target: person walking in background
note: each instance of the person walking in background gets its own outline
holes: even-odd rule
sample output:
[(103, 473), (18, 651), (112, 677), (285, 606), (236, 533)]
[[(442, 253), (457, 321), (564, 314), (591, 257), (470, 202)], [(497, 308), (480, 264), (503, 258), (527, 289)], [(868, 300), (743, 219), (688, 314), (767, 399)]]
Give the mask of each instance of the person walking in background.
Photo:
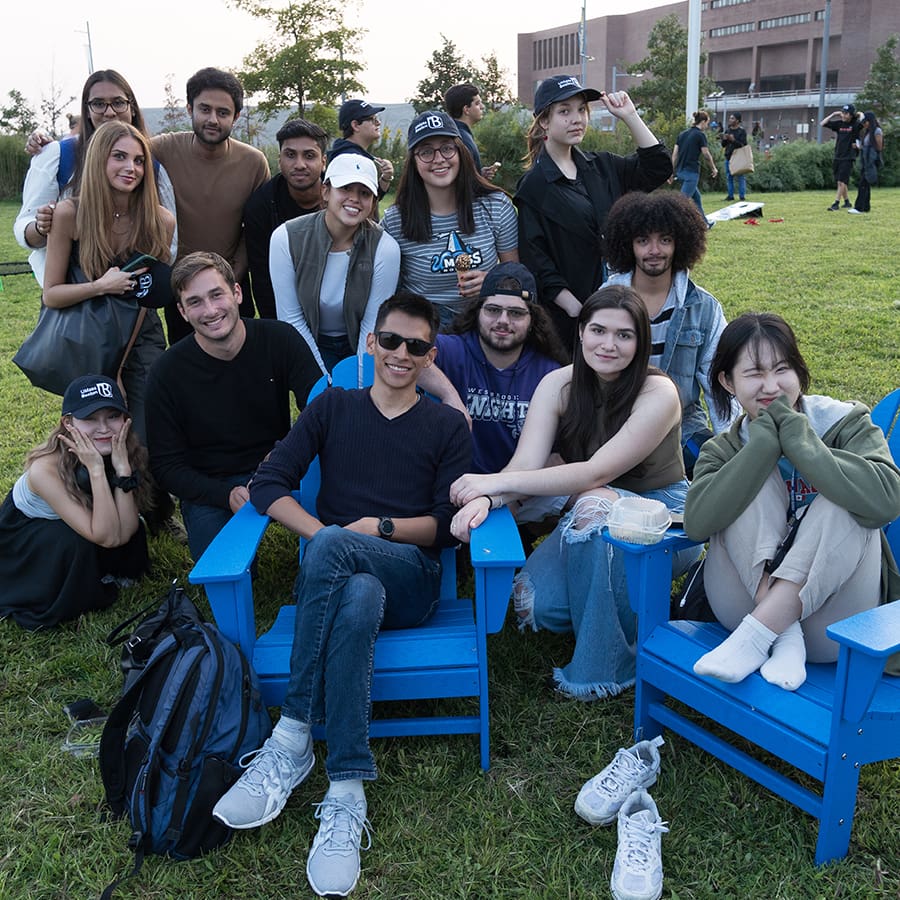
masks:
[[(693, 124), (679, 134), (672, 155), (672, 162), (676, 178), (681, 181), (681, 192), (694, 201), (701, 213), (705, 216), (702, 204), (702, 198), (698, 187), (700, 176), (700, 160), (701, 154), (709, 164), (712, 178), (717, 178), (718, 171), (709, 149), (705, 132), (709, 126), (709, 115), (705, 110), (699, 110), (693, 114)], [(709, 229), (714, 224), (707, 220)]]
[(857, 197), (853, 208), (847, 211), (853, 214), (866, 213), (870, 211), (871, 187), (878, 181), (878, 170), (882, 163), (882, 152), (884, 143), (883, 132), (873, 112), (869, 111), (864, 114), (859, 138), (860, 154), (860, 170)]
[[(518, 210), (519, 249), (522, 261), (537, 278), (537, 292), (541, 303), (549, 311), (561, 340), (569, 353), (574, 346), (581, 304), (604, 282), (605, 274), (602, 253), (602, 235), (608, 213), (615, 200), (630, 190), (652, 191), (671, 177), (672, 169), (670, 153), (643, 122), (626, 92), (607, 93), (583, 87), (573, 75), (552, 75), (539, 84), (534, 97), (534, 119), (528, 134), (528, 171), (520, 178), (514, 200)], [(591, 101), (599, 100), (615, 119), (622, 121), (628, 128), (638, 150), (626, 157), (607, 152), (584, 152), (579, 149), (589, 124)]]
[(853, 104), (845, 104), (841, 110), (832, 112), (818, 124), (836, 133), (833, 163), (833, 174), (836, 182), (837, 190), (835, 201), (827, 210), (837, 211), (843, 202), (843, 207), (849, 209), (851, 205), (848, 194), (848, 187), (856, 154), (856, 144), (860, 131), (860, 124)]
[[(726, 201), (732, 202), (735, 200), (734, 181), (730, 168), (730, 160), (733, 153), (736, 149), (747, 145), (747, 135), (745, 130), (742, 126), (742, 117), (740, 111), (729, 114), (727, 128), (720, 139), (724, 151), (727, 192)], [(739, 174), (737, 178), (739, 200), (744, 201), (746, 197), (746, 178), (744, 174)]]
[(497, 163), (484, 167), (472, 131), (472, 126), (484, 119), (484, 106), (477, 87), (469, 82), (452, 86), (444, 95), (444, 107), (457, 124), (463, 142), (473, 157), (477, 171), (489, 181), (493, 180), (499, 166)]

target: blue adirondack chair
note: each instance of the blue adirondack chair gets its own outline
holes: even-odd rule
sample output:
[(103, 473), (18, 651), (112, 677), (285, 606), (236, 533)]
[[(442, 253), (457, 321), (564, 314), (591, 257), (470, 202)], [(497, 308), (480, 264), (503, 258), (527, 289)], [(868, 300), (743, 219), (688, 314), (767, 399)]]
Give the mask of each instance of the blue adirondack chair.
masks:
[[(455, 549), (445, 550), (442, 555), (443, 574), (440, 603), (432, 620), (418, 628), (382, 631), (377, 639), (374, 656), (373, 701), (468, 697), (477, 699), (477, 710), (468, 715), (422, 715), (399, 718), (373, 718), (369, 732), (373, 737), (470, 733), (479, 734), (481, 768), (490, 768), (487, 635), (500, 631), (506, 616), (514, 571), (525, 559), (515, 522), (506, 508), (492, 512), (485, 523), (472, 534), (471, 559), (474, 575), (474, 599), (457, 597)], [(190, 573), (190, 581), (204, 586), (216, 623), (223, 633), (240, 646), (258, 674), (265, 702), (270, 706), (281, 706), (288, 683), (295, 617), (294, 603), (282, 606), (269, 630), (257, 636), (250, 568), (270, 518), (258, 514), (249, 503), (244, 505), (214, 540)], [(321, 478), (316, 458), (294, 495), (306, 509), (314, 511)], [(339, 386), (357, 386), (357, 357), (352, 357), (336, 365), (332, 382)], [(371, 384), (374, 360), (368, 355), (364, 357), (363, 381)], [(312, 398), (327, 386), (323, 377), (310, 394)], [(324, 737), (321, 728), (313, 734)]]
[[(717, 623), (669, 621), (673, 553), (695, 543), (674, 528), (659, 545), (641, 546), (618, 541), (605, 534), (607, 540), (625, 551), (630, 602), (639, 619), (634, 725), (635, 739), (650, 739), (668, 727), (820, 820), (815, 859), (817, 866), (847, 855), (862, 764), (900, 757), (900, 678), (882, 673), (886, 658), (900, 649), (900, 600), (844, 619), (828, 628), (828, 635), (840, 644), (839, 660), (833, 665), (807, 665), (807, 682), (795, 693), (773, 686), (756, 673), (736, 685), (697, 676), (692, 668), (699, 657), (722, 642), (728, 633)], [(668, 700), (675, 700), (823, 783), (819, 794), (735, 745), (732, 741), (679, 712)], [(878, 404), (871, 417), (885, 432), (895, 459), (900, 459), (900, 390), (894, 391)], [(886, 528), (895, 558), (900, 559), (900, 519)]]

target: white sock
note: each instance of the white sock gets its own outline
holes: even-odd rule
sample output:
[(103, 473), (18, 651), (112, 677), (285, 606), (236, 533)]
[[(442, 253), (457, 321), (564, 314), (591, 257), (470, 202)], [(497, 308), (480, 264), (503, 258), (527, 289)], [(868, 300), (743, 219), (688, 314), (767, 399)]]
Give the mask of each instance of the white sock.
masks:
[(365, 804), (366, 800), (363, 781), (358, 779), (347, 779), (349, 780), (330, 781), (326, 796), (336, 797), (350, 795), (355, 802), (361, 801)]
[(694, 672), (700, 675), (709, 675), (730, 683), (738, 683), (758, 669), (767, 660), (769, 650), (778, 635), (748, 613), (731, 635), (717, 647), (700, 658), (694, 665)]
[(310, 737), (311, 728), (308, 723), (282, 715), (273, 729), (273, 735), (279, 743), (285, 746), (297, 756), (303, 756), (306, 752)]
[(797, 620), (776, 638), (772, 646), (770, 658), (761, 666), (760, 673), (769, 682), (788, 690), (796, 690), (806, 681), (806, 647), (801, 625)]

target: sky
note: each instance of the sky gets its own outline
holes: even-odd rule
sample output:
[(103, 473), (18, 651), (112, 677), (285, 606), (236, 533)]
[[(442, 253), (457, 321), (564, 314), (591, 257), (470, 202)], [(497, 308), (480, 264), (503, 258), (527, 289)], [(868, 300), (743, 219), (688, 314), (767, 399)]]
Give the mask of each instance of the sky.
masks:
[[(54, 87), (64, 97), (79, 96), (88, 72), (87, 32), (89, 24), (94, 68), (113, 68), (122, 73), (132, 86), (142, 107), (164, 106), (164, 87), (169, 74), (178, 100), (184, 99), (184, 83), (194, 71), (208, 65), (238, 70), (246, 54), (269, 35), (264, 24), (218, 0), (153, 0), (148, 4), (119, 6), (96, 0), (27, 0), (6, 5), (2, 18), (3, 39), (0, 54), (0, 105), (5, 104), (10, 89), (20, 90), (37, 110), (42, 98), (51, 96)], [(479, 63), (483, 55), (495, 52), (515, 91), (517, 35), (580, 20), (581, 4), (573, 0), (566, 7), (541, 0), (456, 0), (451, 4), (404, 0), (362, 0), (358, 14), (351, 12), (348, 23), (368, 29), (361, 42), (366, 98), (374, 102), (403, 102), (415, 92), (416, 84), (426, 75), (425, 63), (440, 45), (442, 34), (455, 43), (461, 53)], [(667, 0), (617, 0), (614, 9), (617, 14), (664, 5)], [(586, 0), (588, 19), (609, 13), (612, 5), (595, 0)], [(152, 18), (147, 22), (140, 17), (145, 9)], [(65, 109), (76, 113), (77, 101)]]

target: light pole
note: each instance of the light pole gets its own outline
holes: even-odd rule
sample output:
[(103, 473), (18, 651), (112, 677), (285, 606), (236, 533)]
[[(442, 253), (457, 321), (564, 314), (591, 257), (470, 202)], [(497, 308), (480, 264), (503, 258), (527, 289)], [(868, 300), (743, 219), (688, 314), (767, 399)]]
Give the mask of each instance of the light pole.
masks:
[(708, 95), (707, 99), (714, 99), (714, 114), (716, 122), (718, 123), (718, 102), (725, 94), (725, 90), (720, 90)]
[(644, 77), (644, 73), (631, 74), (627, 72), (620, 72), (615, 64), (612, 67), (612, 88), (613, 92), (617, 92), (617, 79), (622, 77), (631, 78), (640, 78)]
[(581, 62), (581, 84), (585, 86), (587, 79), (586, 70), (588, 61), (593, 61), (595, 58), (587, 54), (586, 49), (586, 0), (583, 0), (581, 22), (579, 32), (579, 54)]

